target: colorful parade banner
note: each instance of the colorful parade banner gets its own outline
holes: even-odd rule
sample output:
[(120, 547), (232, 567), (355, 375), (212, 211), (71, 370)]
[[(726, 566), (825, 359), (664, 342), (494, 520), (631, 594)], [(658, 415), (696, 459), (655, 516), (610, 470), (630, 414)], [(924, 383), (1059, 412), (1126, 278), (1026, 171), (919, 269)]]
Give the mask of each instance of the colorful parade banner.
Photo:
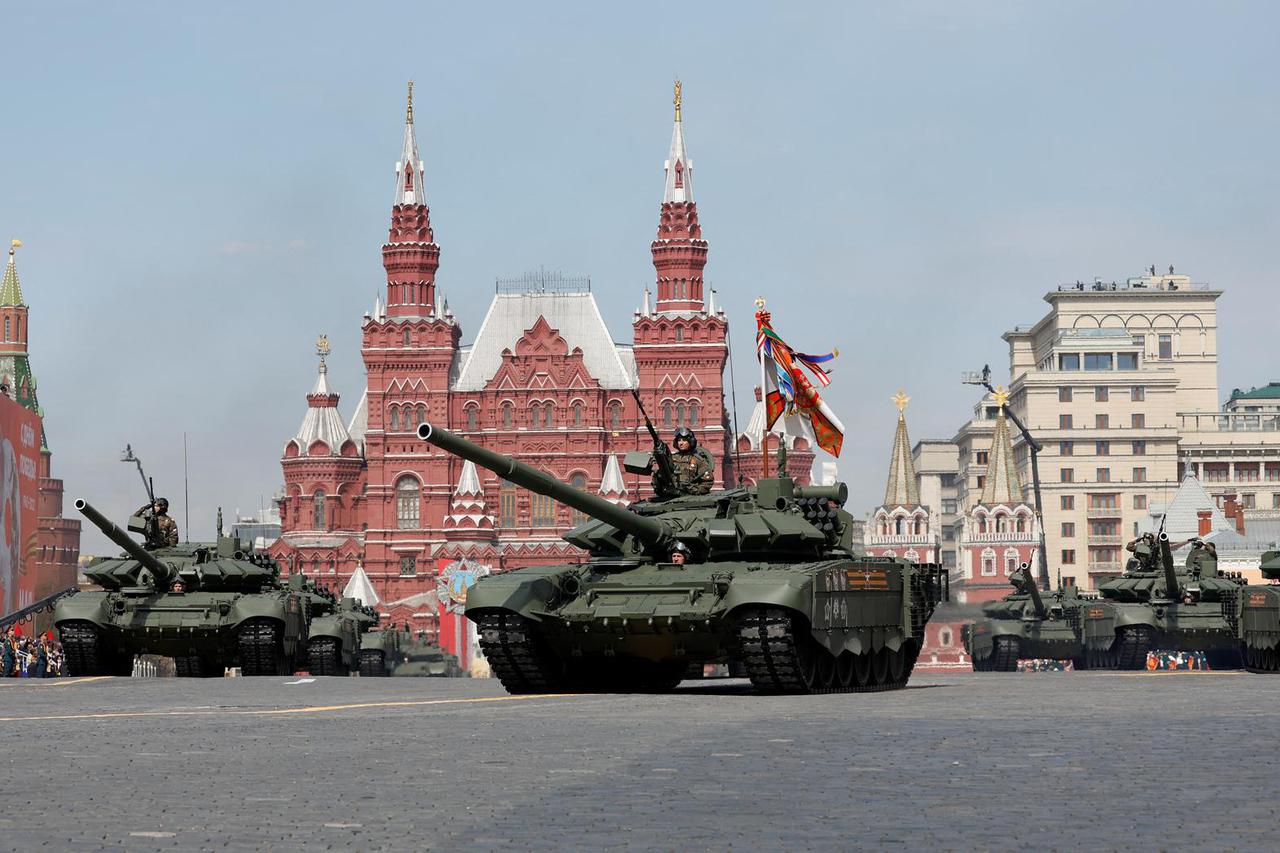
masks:
[[(764, 299), (757, 299), (757, 354), (762, 366), (762, 390), (766, 414), (765, 435), (780, 417), (799, 414), (809, 420), (819, 447), (834, 456), (840, 456), (845, 427), (821, 398), (818, 391), (805, 373), (806, 368), (823, 387), (830, 384), (829, 368), (822, 366), (838, 357), (838, 349), (818, 356), (799, 352), (785, 342), (771, 326), (771, 315), (764, 307)], [(762, 434), (762, 447), (767, 445)]]
[(37, 414), (13, 401), (6, 395), (0, 394), (0, 520), (3, 524), (3, 539), (0, 543), (0, 615), (8, 614), (34, 603), (39, 596), (37, 565), (38, 483), (38, 459), (41, 424)]

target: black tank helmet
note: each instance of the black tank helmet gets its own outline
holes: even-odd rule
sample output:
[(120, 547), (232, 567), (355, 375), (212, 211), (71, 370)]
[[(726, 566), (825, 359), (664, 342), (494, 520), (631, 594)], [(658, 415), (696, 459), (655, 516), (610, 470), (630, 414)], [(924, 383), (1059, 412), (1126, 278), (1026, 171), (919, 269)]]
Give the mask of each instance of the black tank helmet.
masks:
[(690, 443), (689, 451), (697, 449), (697, 440), (695, 435), (688, 427), (678, 427), (674, 433), (674, 441), (677, 442), (682, 439), (686, 440)]
[(161, 512), (167, 513), (169, 506), (169, 501), (165, 498), (161, 497), (155, 499), (154, 504), (159, 506)]

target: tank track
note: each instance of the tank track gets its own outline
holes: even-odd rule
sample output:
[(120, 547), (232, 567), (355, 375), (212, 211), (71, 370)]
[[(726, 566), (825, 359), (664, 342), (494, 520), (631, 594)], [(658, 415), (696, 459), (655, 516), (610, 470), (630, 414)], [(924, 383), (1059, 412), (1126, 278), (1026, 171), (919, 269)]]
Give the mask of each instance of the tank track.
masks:
[(815, 642), (796, 617), (782, 608), (762, 608), (748, 611), (739, 619), (739, 637), (742, 659), (754, 688), (765, 693), (833, 693), (876, 692), (903, 688), (909, 678), (916, 656), (906, 646), (895, 653), (886, 650), (855, 656), (850, 660), (833, 659), (828, 651)]
[(1113, 645), (1116, 661), (1116, 668), (1123, 670), (1140, 670), (1145, 668), (1147, 653), (1150, 649), (1152, 641), (1152, 630), (1147, 626), (1138, 625), (1122, 628), (1117, 639)]
[(1268, 674), (1275, 674), (1280, 671), (1280, 646), (1276, 645), (1263, 648), (1241, 643), (1241, 653), (1245, 668), (1249, 673)]
[(542, 644), (532, 630), (528, 620), (514, 613), (490, 613), (480, 619), (479, 644), (495, 675), (510, 694), (561, 692), (568, 686), (562, 666)]
[(365, 649), (360, 651), (359, 664), (359, 672), (362, 677), (385, 677), (389, 675), (385, 662), (384, 653), (375, 649)]
[(1243, 665), (1243, 656), (1237, 648), (1210, 649), (1205, 655), (1207, 663), (1210, 669), (1220, 671), (1241, 669)]
[(1114, 644), (1111, 648), (1103, 649), (1086, 646), (1080, 656), (1072, 659), (1076, 671), (1117, 669), (1117, 658)]
[(1000, 672), (1016, 672), (1019, 653), (1019, 644), (1017, 638), (1009, 636), (998, 636), (993, 639), (993, 649), (990, 657), (991, 669)]
[(204, 676), (203, 667), (201, 660), (198, 656), (192, 655), (174, 657), (175, 669), (176, 677), (187, 677), (198, 678)]
[(99, 631), (88, 622), (67, 622), (59, 625), (58, 630), (63, 650), (68, 676), (94, 676), (106, 674), (105, 669), (100, 662)]
[(282, 649), (279, 625), (272, 619), (253, 619), (244, 624), (238, 633), (238, 642), (241, 671), (243, 676), (271, 676), (283, 674), (281, 665)]
[(348, 674), (343, 666), (337, 639), (330, 637), (317, 637), (310, 640), (308, 644), (308, 670), (312, 676), (340, 676)]

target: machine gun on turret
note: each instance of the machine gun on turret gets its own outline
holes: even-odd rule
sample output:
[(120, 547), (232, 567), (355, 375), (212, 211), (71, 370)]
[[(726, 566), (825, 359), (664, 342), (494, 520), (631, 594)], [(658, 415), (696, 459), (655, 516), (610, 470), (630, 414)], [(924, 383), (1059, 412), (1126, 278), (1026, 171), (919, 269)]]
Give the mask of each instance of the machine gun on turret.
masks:
[[(669, 497), (677, 494), (675, 473), (670, 448), (660, 436), (646, 412), (638, 392), (634, 387), (631, 391), (653, 442), (653, 448), (651, 460), (645, 471), (652, 471), (655, 466), (654, 479), (655, 492), (661, 497)], [(635, 472), (635, 464), (627, 465), (628, 470)]]
[(1047, 618), (1047, 612), (1037, 584), (1031, 574), (1029, 561), (1020, 563), (1019, 569), (1012, 574), (1010, 578), (1011, 583), (1021, 592), (1028, 595), (1037, 620), (1043, 620)]

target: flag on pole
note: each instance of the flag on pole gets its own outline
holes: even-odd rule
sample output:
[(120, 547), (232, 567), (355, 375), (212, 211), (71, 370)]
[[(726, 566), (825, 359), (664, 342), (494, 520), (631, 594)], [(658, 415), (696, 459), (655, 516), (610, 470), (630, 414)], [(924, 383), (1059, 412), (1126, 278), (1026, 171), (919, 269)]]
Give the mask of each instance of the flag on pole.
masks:
[(806, 368), (822, 387), (830, 385), (829, 369), (823, 366), (838, 356), (838, 349), (826, 354), (814, 355), (798, 352), (786, 343), (771, 326), (771, 315), (764, 307), (764, 300), (758, 299), (756, 317), (758, 326), (757, 339), (757, 354), (762, 364), (765, 386), (762, 390), (766, 416), (766, 433), (782, 415), (800, 415), (808, 418), (820, 448), (835, 456), (840, 455), (845, 427), (821, 398), (817, 389), (805, 373)]

